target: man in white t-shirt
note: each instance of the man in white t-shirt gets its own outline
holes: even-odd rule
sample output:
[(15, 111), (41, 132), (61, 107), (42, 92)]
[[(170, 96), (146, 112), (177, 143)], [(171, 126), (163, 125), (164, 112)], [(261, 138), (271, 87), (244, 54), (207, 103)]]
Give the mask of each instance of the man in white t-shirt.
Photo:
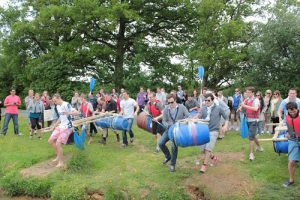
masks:
[(53, 103), (57, 105), (57, 110), (59, 115), (59, 119), (57, 121), (54, 125), (54, 130), (49, 139), (48, 138), (48, 143), (51, 144), (55, 151), (57, 155), (53, 162), (58, 162), (57, 166), (55, 167), (64, 167), (63, 156), (63, 151), (61, 145), (62, 144), (66, 144), (68, 140), (70, 134), (72, 133), (73, 129), (73, 125), (71, 119), (71, 115), (78, 115), (79, 113), (78, 111), (73, 108), (72, 108), (71, 104), (62, 100), (60, 95), (59, 94), (55, 94), (54, 96), (53, 94)]
[[(294, 88), (290, 88), (288, 93), (288, 97), (282, 101), (277, 112), (279, 119), (280, 123), (284, 123), (285, 125), (285, 117), (288, 113), (287, 109), (286, 108), (286, 104), (290, 102), (295, 102), (297, 105), (299, 109), (300, 107), (300, 99), (298, 98), (297, 97), (297, 90)], [(283, 116), (282, 118), (282, 114), (283, 112)]]
[[(137, 103), (134, 99), (128, 97), (130, 96), (128, 94), (125, 90), (123, 93), (123, 98), (120, 103), (121, 112), (119, 113), (122, 115), (126, 118), (128, 118), (129, 126), (128, 128), (130, 137), (130, 142), (132, 143), (134, 139), (134, 135), (132, 130), (132, 126), (134, 118), (137, 114), (139, 110), (139, 107)], [(123, 130), (122, 135), (123, 139), (123, 143), (122, 146), (124, 147), (128, 146), (128, 142), (127, 137), (126, 130)], [(134, 108), (136, 108), (136, 111), (134, 111)]]

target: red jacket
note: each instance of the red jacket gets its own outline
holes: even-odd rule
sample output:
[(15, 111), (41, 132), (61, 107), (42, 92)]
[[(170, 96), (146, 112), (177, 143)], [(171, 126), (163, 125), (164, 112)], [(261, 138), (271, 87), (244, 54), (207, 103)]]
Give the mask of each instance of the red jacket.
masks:
[(291, 118), (287, 113), (286, 118), (286, 120), (289, 134), (291, 135), (296, 134), (294, 135), (298, 138), (300, 138), (300, 118), (299, 114), (296, 118)]
[(161, 101), (157, 100), (152, 104), (150, 101), (147, 106), (148, 110), (152, 116), (152, 117), (156, 117), (160, 115), (161, 115), (161, 111), (158, 109), (157, 108), (156, 104), (160, 102)]

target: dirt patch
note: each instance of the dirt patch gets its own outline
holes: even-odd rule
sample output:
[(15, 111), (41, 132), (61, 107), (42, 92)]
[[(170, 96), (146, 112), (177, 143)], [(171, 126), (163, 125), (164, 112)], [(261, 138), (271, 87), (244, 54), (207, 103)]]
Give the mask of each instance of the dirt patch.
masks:
[[(186, 185), (186, 189), (191, 198), (196, 200), (200, 199), (207, 200), (209, 196), (204, 194), (206, 192), (210, 194), (215, 199), (224, 198), (228, 198), (236, 196), (242, 197), (246, 199), (251, 198), (255, 192), (258, 184), (250, 180), (246, 173), (241, 170), (236, 163), (243, 162), (245, 158), (243, 153), (219, 153), (220, 161), (217, 166), (209, 167), (205, 174), (200, 173), (194, 176), (187, 179), (185, 185)], [(190, 168), (195, 169), (195, 165)], [(199, 171), (200, 166), (196, 167)], [(198, 188), (202, 188), (201, 190)]]
[[(54, 158), (47, 160), (40, 163), (38, 163), (28, 168), (22, 169), (20, 172), (23, 177), (35, 176), (39, 177), (43, 177), (47, 176), (52, 173), (59, 170), (63, 170), (65, 168), (58, 168), (56, 167), (57, 163), (52, 161), (53, 159)], [(66, 157), (65, 155), (65, 163), (66, 163), (71, 159), (71, 155), (67, 155)]]
[(147, 197), (149, 195), (150, 191), (147, 189), (141, 189), (140, 192), (140, 197), (143, 199)]
[(189, 195), (190, 195), (192, 199), (197, 200), (208, 200), (210, 199), (206, 198), (204, 192), (199, 189), (200, 188), (192, 185), (188, 185), (187, 187), (187, 191)]
[(87, 193), (89, 197), (89, 200), (103, 200), (104, 198), (104, 192), (103, 192), (100, 190), (93, 190), (87, 189)]

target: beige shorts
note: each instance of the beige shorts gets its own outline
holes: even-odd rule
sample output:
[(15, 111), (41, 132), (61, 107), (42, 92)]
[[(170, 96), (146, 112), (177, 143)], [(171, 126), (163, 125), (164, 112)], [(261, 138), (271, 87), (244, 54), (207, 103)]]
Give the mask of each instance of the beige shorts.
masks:
[(213, 152), (213, 150), (215, 146), (219, 132), (217, 131), (213, 131), (209, 133), (210, 135), (210, 142), (206, 144), (200, 146), (200, 147), (202, 150), (206, 150), (212, 152)]

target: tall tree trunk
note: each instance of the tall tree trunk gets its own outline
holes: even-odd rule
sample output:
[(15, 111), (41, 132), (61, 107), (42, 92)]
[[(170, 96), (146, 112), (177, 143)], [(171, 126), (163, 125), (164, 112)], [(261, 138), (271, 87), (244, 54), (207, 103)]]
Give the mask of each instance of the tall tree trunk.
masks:
[(116, 89), (120, 90), (123, 86), (124, 72), (123, 64), (124, 65), (125, 46), (125, 27), (126, 23), (124, 18), (122, 17), (120, 17), (119, 24), (119, 30), (117, 38), (116, 51), (115, 69), (114, 74), (114, 82)]

